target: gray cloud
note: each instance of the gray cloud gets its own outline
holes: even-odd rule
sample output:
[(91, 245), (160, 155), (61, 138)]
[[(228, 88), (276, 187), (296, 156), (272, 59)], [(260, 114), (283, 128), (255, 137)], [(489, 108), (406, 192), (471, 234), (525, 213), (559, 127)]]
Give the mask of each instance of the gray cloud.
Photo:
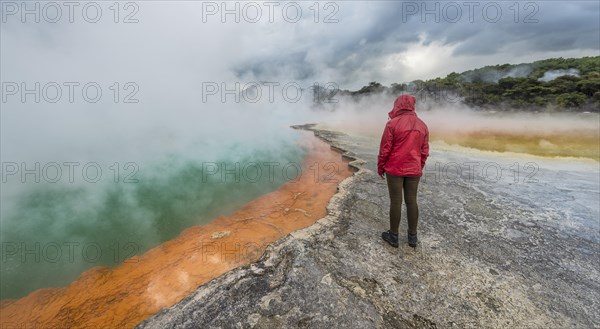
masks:
[[(257, 67), (244, 69), (254, 71), (265, 78), (262, 74), (276, 73), (282, 70), (280, 66), (286, 62), (296, 71), (303, 72), (301, 76), (317, 78), (322, 71), (333, 72), (334, 78), (343, 83), (352, 81), (354, 77), (369, 78), (387, 78), (380, 67), (381, 59), (391, 54), (403, 54), (411, 45), (420, 44), (425, 45), (438, 44), (454, 48), (452, 54), (454, 58), (478, 56), (484, 64), (484, 58), (503, 54), (504, 62), (512, 62), (514, 58), (530, 54), (540, 57), (540, 53), (554, 53), (580, 51), (587, 54), (591, 51), (600, 52), (599, 6), (598, 2), (582, 1), (559, 2), (555, 1), (520, 2), (517, 10), (513, 2), (478, 2), (471, 17), (465, 2), (455, 2), (461, 7), (462, 15), (456, 22), (452, 22), (455, 15), (451, 10), (445, 11), (446, 2), (439, 2), (439, 23), (434, 15), (420, 15), (422, 7), (434, 8), (434, 2), (371, 2), (371, 6), (361, 8), (363, 15), (352, 15), (352, 6), (360, 6), (353, 2), (340, 2), (341, 14), (350, 13), (346, 16), (341, 15), (339, 26), (354, 27), (347, 30), (337, 28), (338, 33), (331, 41), (331, 35), (316, 33), (313, 39), (292, 51), (277, 54), (277, 60), (260, 58), (245, 64)], [(321, 61), (299, 60), (298, 52), (310, 54), (325, 54)], [(279, 67), (275, 72), (264, 68), (271, 63)], [(502, 14), (495, 19), (495, 8), (500, 8)], [(417, 5), (418, 13), (411, 14), (410, 9)], [(323, 26), (311, 26), (313, 30), (321, 31)], [(483, 14), (483, 8), (487, 8), (488, 15)], [(292, 34), (289, 39), (293, 40), (297, 34)], [(463, 69), (475, 68), (476, 63), (471, 63), (475, 65)]]
[[(61, 63), (69, 57), (72, 68), (80, 68), (77, 73), (86, 72), (86, 65), (93, 64), (113, 74), (128, 72), (152, 72), (169, 77), (179, 76), (200, 83), (204, 80), (248, 80), (252, 81), (297, 80), (309, 83), (334, 81), (345, 87), (361, 86), (370, 81), (395, 82), (420, 78), (424, 79), (491, 64), (520, 62), (555, 56), (581, 56), (600, 53), (600, 3), (593, 1), (549, 1), (519, 2), (519, 11), (515, 18), (514, 2), (478, 2), (470, 18), (467, 2), (417, 1), (337, 1), (338, 10), (334, 17), (339, 23), (323, 23), (327, 12), (321, 7), (318, 24), (314, 22), (313, 12), (309, 8), (313, 3), (299, 2), (303, 8), (303, 18), (297, 23), (284, 22), (280, 17), (273, 23), (262, 20), (256, 24), (221, 22), (219, 15), (211, 16), (208, 23), (202, 23), (201, 4), (188, 2), (140, 4), (140, 24), (131, 26), (104, 24), (3, 24), (2, 35), (5, 40), (20, 40), (14, 52), (3, 46), (4, 63), (21, 58), (23, 53), (37, 65), (47, 63), (49, 58)], [(421, 15), (423, 10), (435, 8), (439, 8), (438, 23), (434, 14)], [(491, 22), (495, 6), (503, 11), (497, 22)], [(461, 7), (462, 15), (454, 21), (453, 3)], [(3, 72), (19, 71), (19, 67), (4, 65)], [(61, 70), (60, 65), (48, 65), (47, 71)], [(482, 9), (487, 6), (490, 16), (483, 16)], [(538, 22), (526, 23), (527, 18)]]

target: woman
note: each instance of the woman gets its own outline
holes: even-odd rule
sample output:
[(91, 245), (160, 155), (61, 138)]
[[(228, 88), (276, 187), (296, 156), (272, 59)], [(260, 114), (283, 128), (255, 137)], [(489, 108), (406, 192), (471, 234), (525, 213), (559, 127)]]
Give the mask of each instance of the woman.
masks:
[(398, 232), (401, 215), (402, 199), (403, 192), (407, 207), (408, 227), (408, 245), (415, 248), (417, 244), (417, 231), (418, 217), (417, 190), (422, 171), (429, 153), (428, 134), (428, 129), (424, 122), (418, 118), (415, 112), (415, 97), (408, 95), (402, 95), (395, 100), (393, 109), (389, 113), (389, 119), (384, 130), (381, 141), (378, 159), (378, 174), (383, 180), (385, 175), (390, 196), (390, 229), (382, 234), (382, 238), (393, 247), (398, 247)]

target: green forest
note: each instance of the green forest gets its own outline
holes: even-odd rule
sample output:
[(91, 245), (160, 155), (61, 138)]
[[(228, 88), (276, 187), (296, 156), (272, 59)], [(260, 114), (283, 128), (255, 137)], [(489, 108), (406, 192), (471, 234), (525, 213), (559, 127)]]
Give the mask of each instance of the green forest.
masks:
[(377, 82), (372, 82), (356, 91), (342, 90), (339, 94), (359, 97), (367, 94), (387, 92), (395, 94), (410, 93), (421, 99), (427, 98), (436, 102), (460, 102), (479, 109), (506, 109), (548, 111), (557, 110), (600, 111), (600, 56), (578, 58), (553, 58), (529, 63), (488, 66), (459, 73), (453, 72), (444, 77), (424, 81), (418, 80), (406, 83), (394, 83), (387, 87)]

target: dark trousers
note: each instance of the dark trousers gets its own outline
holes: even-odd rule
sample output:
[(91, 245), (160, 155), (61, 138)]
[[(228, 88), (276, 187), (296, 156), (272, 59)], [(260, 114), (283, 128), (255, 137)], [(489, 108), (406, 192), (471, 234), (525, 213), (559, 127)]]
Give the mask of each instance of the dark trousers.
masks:
[(404, 193), (404, 200), (407, 206), (408, 232), (411, 234), (417, 234), (418, 216), (417, 193), (420, 177), (408, 177), (396, 176), (386, 173), (387, 182), (390, 198), (390, 230), (394, 233), (398, 234), (399, 225), (401, 217), (402, 201), (403, 191)]

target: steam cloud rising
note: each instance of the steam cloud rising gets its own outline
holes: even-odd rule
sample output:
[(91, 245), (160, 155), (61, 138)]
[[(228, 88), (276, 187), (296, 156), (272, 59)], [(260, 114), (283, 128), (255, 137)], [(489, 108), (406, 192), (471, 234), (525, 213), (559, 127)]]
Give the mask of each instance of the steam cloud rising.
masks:
[(556, 79), (557, 77), (566, 75), (579, 76), (579, 70), (575, 69), (569, 69), (565, 70), (550, 70), (544, 73), (544, 74), (539, 80), (547, 82)]

